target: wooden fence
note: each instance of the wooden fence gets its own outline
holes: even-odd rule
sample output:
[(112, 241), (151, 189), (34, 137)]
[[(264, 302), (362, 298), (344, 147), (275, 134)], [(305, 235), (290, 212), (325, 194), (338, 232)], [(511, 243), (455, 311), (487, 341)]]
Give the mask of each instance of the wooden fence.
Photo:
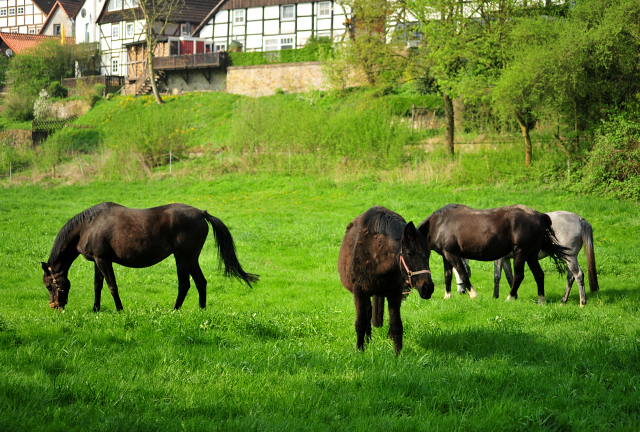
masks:
[(99, 75), (95, 76), (91, 76), (78, 78), (73, 78), (63, 79), (61, 83), (64, 87), (70, 90), (70, 96), (75, 92), (78, 82), (80, 82), (88, 87), (92, 87), (97, 84), (101, 84), (105, 86), (103, 97), (108, 93), (115, 92), (124, 86), (125, 78), (121, 76), (106, 76)]

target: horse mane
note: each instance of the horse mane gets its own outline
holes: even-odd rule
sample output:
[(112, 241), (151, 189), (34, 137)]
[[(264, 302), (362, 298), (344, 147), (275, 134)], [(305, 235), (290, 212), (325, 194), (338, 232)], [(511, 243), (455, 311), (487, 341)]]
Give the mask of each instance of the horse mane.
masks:
[(367, 228), (370, 233), (375, 234), (382, 234), (391, 236), (395, 240), (400, 240), (402, 237), (404, 229), (407, 224), (405, 220), (398, 214), (381, 206), (374, 206), (365, 212), (362, 219), (363, 226)]
[(103, 202), (87, 209), (75, 216), (66, 223), (60, 231), (55, 239), (49, 259), (48, 263), (53, 263), (58, 259), (67, 236), (72, 231), (81, 224), (85, 222), (90, 222), (98, 214), (104, 210), (111, 207), (121, 205), (111, 202)]

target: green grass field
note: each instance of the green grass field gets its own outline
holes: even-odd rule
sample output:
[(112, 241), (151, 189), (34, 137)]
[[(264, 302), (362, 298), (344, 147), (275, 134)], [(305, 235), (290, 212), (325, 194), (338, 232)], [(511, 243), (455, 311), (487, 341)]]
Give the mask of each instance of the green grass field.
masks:
[[(0, 198), (0, 430), (94, 431), (295, 430), (403, 431), (407, 430), (526, 431), (640, 430), (640, 212), (637, 204), (567, 194), (553, 189), (443, 188), (367, 181), (338, 183), (306, 177), (226, 175), (206, 182), (187, 179), (49, 187), (25, 186), (2, 188)], [(335, 264), (346, 224), (372, 205), (381, 204), (418, 223), (435, 210), (451, 202), (484, 208), (521, 203), (542, 211), (567, 210), (580, 214), (593, 224), (601, 292), (587, 295), (588, 305), (580, 309), (576, 286), (566, 306), (560, 303), (565, 283), (545, 260), (547, 305), (537, 306), (537, 290), (528, 269), (517, 301), (507, 303), (505, 278), (500, 299), (492, 299), (492, 263), (472, 263), (472, 281), (480, 297), (457, 296), (445, 302), (442, 259), (434, 254), (430, 260), (437, 292), (426, 302), (413, 293), (403, 305), (404, 349), (396, 359), (386, 326), (376, 330), (364, 353), (355, 350), (354, 308), (351, 294), (341, 286)], [(199, 310), (194, 286), (180, 312), (171, 309), (178, 291), (173, 258), (147, 269), (115, 268), (125, 310), (118, 314), (106, 286), (103, 292), (103, 312), (93, 314), (93, 265), (79, 257), (69, 274), (72, 285), (65, 313), (50, 310), (39, 262), (47, 260), (55, 235), (69, 218), (102, 200), (140, 208), (180, 201), (207, 210), (230, 226), (244, 269), (261, 274), (261, 280), (253, 289), (220, 277), (212, 235), (207, 241), (200, 262), (209, 283), (207, 310)]]

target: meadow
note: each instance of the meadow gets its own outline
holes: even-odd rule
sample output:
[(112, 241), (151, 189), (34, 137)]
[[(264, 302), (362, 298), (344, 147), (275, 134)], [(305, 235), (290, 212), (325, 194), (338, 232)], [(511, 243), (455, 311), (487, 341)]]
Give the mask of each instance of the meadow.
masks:
[[(42, 184), (5, 187), (0, 194), (0, 431), (82, 431), (317, 430), (393, 431), (420, 430), (588, 431), (640, 429), (640, 290), (640, 214), (637, 204), (592, 196), (580, 196), (542, 186), (455, 187), (367, 179), (338, 181), (325, 178), (244, 173), (201, 179), (182, 177), (118, 183), (91, 183), (50, 187)], [(351, 294), (341, 286), (335, 265), (346, 224), (374, 204), (383, 205), (418, 223), (436, 209), (453, 202), (484, 208), (521, 203), (545, 212), (561, 209), (579, 213), (593, 224), (601, 292), (587, 294), (588, 305), (581, 309), (575, 285), (567, 305), (560, 304), (565, 282), (545, 260), (547, 304), (537, 305), (537, 290), (528, 269), (517, 302), (507, 302), (504, 278), (500, 299), (493, 299), (493, 264), (472, 262), (472, 281), (480, 297), (456, 296), (444, 301), (442, 258), (432, 253), (431, 264), (436, 291), (430, 301), (413, 294), (403, 303), (404, 347), (399, 357), (395, 357), (387, 326), (376, 330), (364, 353), (355, 350), (354, 308)], [(207, 309), (199, 310), (194, 285), (180, 311), (171, 310), (177, 294), (177, 278), (173, 258), (147, 269), (115, 268), (125, 311), (117, 313), (107, 288), (102, 291), (102, 312), (93, 313), (93, 265), (80, 257), (71, 268), (69, 304), (64, 312), (50, 310), (39, 261), (46, 261), (56, 234), (69, 218), (102, 200), (139, 208), (181, 202), (207, 210), (230, 226), (243, 267), (262, 276), (253, 290), (219, 275), (214, 242), (210, 235), (199, 261), (209, 282)], [(579, 262), (586, 269), (583, 252)]]

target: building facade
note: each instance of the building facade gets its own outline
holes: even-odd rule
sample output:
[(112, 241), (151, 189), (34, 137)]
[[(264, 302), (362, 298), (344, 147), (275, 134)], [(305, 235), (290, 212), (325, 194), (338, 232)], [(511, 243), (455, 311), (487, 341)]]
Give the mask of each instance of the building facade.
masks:
[(38, 34), (49, 13), (56, 1), (11, 0), (0, 0), (0, 32), (7, 33), (34, 34)]

